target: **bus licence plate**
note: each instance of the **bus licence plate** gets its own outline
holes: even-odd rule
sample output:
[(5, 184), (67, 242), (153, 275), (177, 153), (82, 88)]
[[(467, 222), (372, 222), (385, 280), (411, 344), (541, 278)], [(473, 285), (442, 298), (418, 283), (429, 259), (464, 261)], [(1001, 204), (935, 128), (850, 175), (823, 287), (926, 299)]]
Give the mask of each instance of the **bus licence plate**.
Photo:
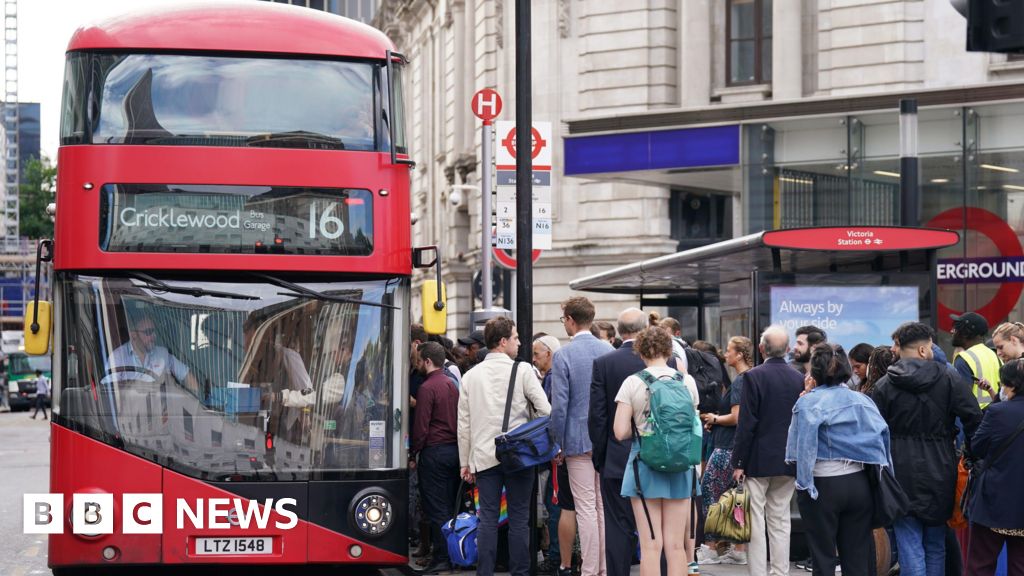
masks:
[(232, 555), (243, 554), (272, 554), (272, 537), (232, 537), (230, 538), (196, 538), (195, 555), (209, 555), (228, 554)]

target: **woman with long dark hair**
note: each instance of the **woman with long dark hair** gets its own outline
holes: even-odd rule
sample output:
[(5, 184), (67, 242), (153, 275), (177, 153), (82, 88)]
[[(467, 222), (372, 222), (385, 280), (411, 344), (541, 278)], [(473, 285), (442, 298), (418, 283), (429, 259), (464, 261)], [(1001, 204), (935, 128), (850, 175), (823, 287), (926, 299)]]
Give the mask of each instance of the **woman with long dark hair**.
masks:
[(871, 398), (843, 386), (853, 374), (842, 346), (822, 342), (812, 349), (810, 368), (805, 380), (806, 391), (794, 407), (786, 451), (786, 461), (795, 463), (797, 468), (797, 499), (810, 544), (814, 576), (834, 575), (837, 549), (844, 576), (869, 576), (873, 563), (871, 516), (873, 497), (865, 469), (866, 464), (892, 466), (888, 427)]
[(865, 381), (862, 384), (859, 391), (870, 396), (876, 384), (886, 373), (888, 369), (896, 360), (891, 348), (887, 346), (879, 346), (874, 348), (869, 357)]

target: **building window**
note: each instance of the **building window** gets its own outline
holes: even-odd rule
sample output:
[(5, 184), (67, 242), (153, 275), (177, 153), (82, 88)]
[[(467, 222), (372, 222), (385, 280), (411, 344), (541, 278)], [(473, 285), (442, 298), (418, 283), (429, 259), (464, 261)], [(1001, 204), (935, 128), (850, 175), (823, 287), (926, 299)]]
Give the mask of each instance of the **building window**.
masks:
[(670, 234), (672, 239), (677, 241), (677, 251), (683, 251), (718, 242), (732, 237), (732, 208), (731, 197), (725, 195), (696, 193), (685, 190), (673, 190), (669, 201), (670, 221)]
[(732, 86), (770, 83), (772, 75), (772, 0), (727, 0), (727, 67), (728, 85)]

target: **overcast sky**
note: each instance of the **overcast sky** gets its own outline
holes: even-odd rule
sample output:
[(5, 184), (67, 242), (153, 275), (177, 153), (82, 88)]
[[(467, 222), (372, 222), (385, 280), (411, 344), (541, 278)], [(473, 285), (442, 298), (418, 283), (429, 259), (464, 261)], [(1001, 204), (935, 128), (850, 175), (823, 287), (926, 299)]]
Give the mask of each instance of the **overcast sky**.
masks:
[(59, 121), (65, 50), (73, 32), (84, 24), (101, 20), (116, 14), (167, 3), (182, 4), (180, 0), (22, 0), (18, 2), (19, 50), (19, 99), (23, 102), (39, 102), (41, 106), (41, 148), (43, 154), (55, 160), (59, 141)]

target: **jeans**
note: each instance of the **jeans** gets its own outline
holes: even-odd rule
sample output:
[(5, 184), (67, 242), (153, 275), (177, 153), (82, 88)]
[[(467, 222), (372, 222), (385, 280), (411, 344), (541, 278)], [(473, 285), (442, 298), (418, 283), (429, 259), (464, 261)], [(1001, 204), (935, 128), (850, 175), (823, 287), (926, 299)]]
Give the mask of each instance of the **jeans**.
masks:
[(896, 536), (899, 558), (901, 576), (943, 576), (945, 571), (945, 550), (946, 526), (925, 526), (916, 518), (912, 516), (907, 516), (896, 521), (893, 525)]
[(561, 561), (558, 534), (558, 528), (560, 517), (561, 509), (558, 505), (553, 503), (553, 498), (554, 490), (552, 477), (556, 472), (552, 470), (545, 484), (544, 499), (544, 504), (548, 514), (549, 548), (546, 555), (547, 560), (553, 565), (557, 565)]
[(418, 472), (423, 510), (430, 523), (434, 562), (445, 562), (449, 560), (446, 542), (440, 527), (452, 518), (458, 496), (460, 481), (460, 472), (458, 447), (455, 443), (426, 447), (419, 454)]
[(502, 486), (506, 489), (509, 524), (509, 569), (511, 576), (528, 576), (531, 563), (529, 549), (530, 532), (529, 521), (531, 494), (534, 488), (535, 468), (531, 467), (514, 473), (505, 473), (500, 465), (477, 473), (476, 480), (479, 491), (479, 498), (477, 543), (478, 553), (477, 576), (493, 576), (497, 556), (498, 538), (498, 524)]

